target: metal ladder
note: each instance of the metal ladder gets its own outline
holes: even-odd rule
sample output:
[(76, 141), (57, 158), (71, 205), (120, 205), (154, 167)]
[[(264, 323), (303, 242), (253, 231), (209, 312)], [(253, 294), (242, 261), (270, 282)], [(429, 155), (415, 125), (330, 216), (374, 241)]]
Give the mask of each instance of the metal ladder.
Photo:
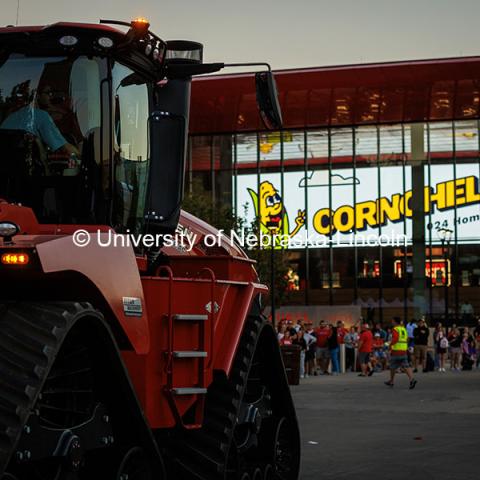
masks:
[[(168, 330), (168, 346), (165, 352), (166, 358), (165, 370), (167, 378), (165, 390), (169, 404), (176, 418), (177, 422), (187, 429), (193, 429), (202, 427), (205, 399), (207, 391), (207, 373), (212, 366), (213, 360), (214, 323), (215, 307), (214, 292), (216, 279), (213, 270), (205, 268), (201, 271), (208, 273), (211, 281), (210, 298), (210, 311), (206, 314), (181, 314), (172, 312), (173, 300), (173, 288), (175, 280), (171, 268), (165, 266), (160, 269), (167, 273), (169, 278), (169, 302), (167, 318)], [(175, 350), (175, 324), (186, 322), (198, 325), (198, 350)], [(190, 386), (176, 386), (174, 375), (176, 360), (189, 359), (198, 360), (198, 384)], [(194, 423), (185, 423), (179, 411), (176, 398), (196, 395)], [(207, 346), (210, 350), (210, 355), (207, 350)], [(207, 345), (207, 337), (209, 341)]]

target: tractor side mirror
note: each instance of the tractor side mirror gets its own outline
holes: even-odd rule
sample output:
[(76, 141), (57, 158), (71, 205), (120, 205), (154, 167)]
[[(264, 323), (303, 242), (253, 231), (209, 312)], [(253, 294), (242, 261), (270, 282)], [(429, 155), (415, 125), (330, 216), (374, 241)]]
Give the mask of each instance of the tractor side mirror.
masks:
[(178, 224), (183, 196), (185, 168), (186, 138), (186, 120), (184, 116), (161, 111), (155, 111), (150, 114), (149, 123), (150, 149), (150, 169), (148, 181), (147, 201), (145, 211), (145, 223), (146, 231), (158, 233), (174, 233)]
[(279, 104), (276, 83), (272, 71), (263, 71), (255, 74), (257, 103), (259, 107), (261, 116), (264, 124), (267, 129), (276, 130), (282, 128), (283, 123), (282, 118), (281, 109)]

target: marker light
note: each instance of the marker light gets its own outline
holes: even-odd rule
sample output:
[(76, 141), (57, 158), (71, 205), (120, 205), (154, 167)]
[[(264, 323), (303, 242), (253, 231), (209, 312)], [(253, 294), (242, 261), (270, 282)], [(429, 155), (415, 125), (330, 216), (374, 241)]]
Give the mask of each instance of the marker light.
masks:
[(61, 37), (59, 41), (61, 45), (66, 46), (73, 46), (77, 44), (78, 40), (75, 36), (68, 35), (66, 36)]
[(1, 263), (5, 265), (26, 265), (29, 263), (30, 259), (28, 254), (24, 253), (6, 253), (1, 256)]
[(140, 17), (138, 18), (137, 18), (131, 22), (131, 26), (136, 32), (139, 36), (143, 36), (147, 35), (150, 25), (150, 24), (147, 19), (143, 18), (144, 17)]

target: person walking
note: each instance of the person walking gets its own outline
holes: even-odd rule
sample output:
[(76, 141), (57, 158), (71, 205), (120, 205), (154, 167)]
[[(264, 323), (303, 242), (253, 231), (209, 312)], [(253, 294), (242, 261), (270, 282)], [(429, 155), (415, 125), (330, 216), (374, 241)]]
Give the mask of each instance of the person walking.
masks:
[(408, 361), (408, 335), (407, 330), (403, 325), (399, 318), (393, 318), (393, 328), (392, 341), (390, 345), (390, 380), (384, 383), (390, 387), (394, 387), (394, 380), (397, 369), (403, 368), (405, 371), (409, 379), (409, 390), (414, 389), (417, 383), (416, 379), (413, 376), (412, 369)]

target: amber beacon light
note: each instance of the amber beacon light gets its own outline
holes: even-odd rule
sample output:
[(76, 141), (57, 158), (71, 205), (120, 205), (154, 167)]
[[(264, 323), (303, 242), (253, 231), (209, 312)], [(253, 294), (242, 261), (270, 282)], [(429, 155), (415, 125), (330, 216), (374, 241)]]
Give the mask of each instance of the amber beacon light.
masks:
[(24, 253), (4, 253), (1, 257), (1, 263), (5, 265), (26, 265), (29, 263), (30, 259), (28, 254)]

